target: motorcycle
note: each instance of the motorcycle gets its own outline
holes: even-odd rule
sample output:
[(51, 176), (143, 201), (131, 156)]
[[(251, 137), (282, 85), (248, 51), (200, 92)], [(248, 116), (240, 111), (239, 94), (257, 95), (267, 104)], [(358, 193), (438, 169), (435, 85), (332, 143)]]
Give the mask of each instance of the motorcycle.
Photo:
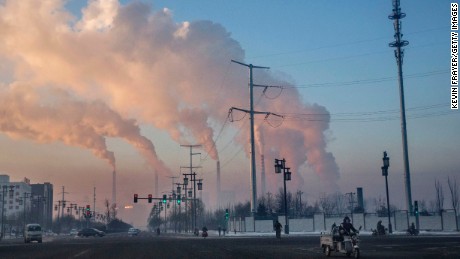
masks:
[[(359, 237), (359, 231), (355, 233), (345, 233), (345, 235), (340, 235), (336, 228), (334, 223), (331, 234), (325, 234), (321, 235), (320, 240), (320, 244), (322, 248), (325, 255), (329, 257), (332, 251), (341, 253), (345, 254), (349, 256), (353, 255), (354, 258), (360, 258)], [(361, 230), (361, 227), (358, 229)]]
[(412, 235), (415, 236), (419, 234), (419, 230), (414, 228), (409, 228), (408, 230), (407, 228), (407, 233), (408, 235)]
[(379, 231), (376, 229), (371, 229), (372, 233), (372, 236), (385, 236), (387, 234), (387, 230), (386, 228), (383, 230)]
[(207, 231), (202, 231), (202, 237), (205, 238), (209, 235), (208, 234)]

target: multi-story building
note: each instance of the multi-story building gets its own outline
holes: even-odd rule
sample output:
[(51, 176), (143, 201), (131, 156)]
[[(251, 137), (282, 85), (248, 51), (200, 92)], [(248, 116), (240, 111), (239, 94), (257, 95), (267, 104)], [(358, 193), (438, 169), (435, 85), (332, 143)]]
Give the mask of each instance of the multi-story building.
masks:
[(39, 184), (30, 184), (30, 180), (26, 178), (21, 182), (10, 182), (10, 177), (7, 175), (0, 175), (0, 202), (3, 206), (0, 206), (0, 216), (3, 220), (24, 221), (28, 223), (32, 222), (41, 224), (46, 228), (51, 228), (52, 221), (53, 185), (49, 183)]
[(50, 182), (46, 182), (43, 184), (31, 184), (32, 189), (31, 204), (31, 215), (34, 220), (40, 224), (46, 229), (50, 229), (52, 224), (53, 206), (53, 186)]
[(31, 192), (31, 187), (27, 179), (21, 182), (10, 182), (8, 175), (0, 175), (0, 184), (2, 188), (1, 194), (2, 196), (1, 201), (3, 204), (2, 208), (4, 209), (4, 217), (9, 219), (13, 217), (18, 217), (23, 216), (24, 212), (30, 208), (30, 199), (29, 199)]

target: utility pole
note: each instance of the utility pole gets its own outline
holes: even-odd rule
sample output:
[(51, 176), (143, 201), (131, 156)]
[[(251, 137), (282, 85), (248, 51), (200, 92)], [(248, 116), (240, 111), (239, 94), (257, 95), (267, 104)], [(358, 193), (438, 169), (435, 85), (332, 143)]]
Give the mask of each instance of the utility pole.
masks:
[(250, 114), (250, 129), (251, 151), (251, 187), (252, 191), (251, 204), (251, 212), (254, 217), (256, 212), (257, 206), (257, 191), (256, 170), (255, 152), (254, 133), (254, 114), (262, 114), (269, 115), (272, 113), (262, 112), (254, 112), (253, 92), (253, 88), (257, 86), (266, 88), (270, 86), (255, 85), (253, 82), (253, 68), (264, 69), (269, 69), (269, 67), (257, 66), (252, 65), (254, 64), (247, 64), (233, 60), (230, 61), (240, 65), (245, 66), (249, 68), (249, 85), (250, 105), (250, 109), (248, 110), (239, 109), (234, 107), (230, 108), (230, 113), (234, 109), (241, 111), (246, 112)]
[[(68, 194), (68, 192), (65, 192), (65, 188), (66, 187), (62, 186), (62, 193), (61, 191), (62, 196), (62, 200), (57, 202), (61, 205), (59, 209), (60, 209), (60, 217), (63, 217), (64, 215), (64, 209), (66, 205), (65, 194)], [(61, 227), (61, 223), (59, 219), (59, 227), (58, 229), (60, 235)], [(58, 219), (59, 217), (59, 210), (58, 211)]]
[(413, 212), (412, 205), (411, 188), (410, 173), (409, 160), (407, 138), (406, 122), (405, 109), (404, 90), (403, 85), (403, 75), (402, 68), (404, 52), (401, 48), (408, 45), (410, 43), (406, 40), (402, 40), (401, 25), (400, 19), (404, 18), (406, 14), (401, 12), (399, 0), (393, 0), (393, 13), (388, 16), (389, 20), (394, 20), (394, 27), (395, 33), (394, 35), (395, 41), (389, 44), (389, 47), (396, 48), (394, 51), (398, 67), (398, 75), (400, 98), (401, 127), (402, 135), (403, 154), (404, 162), (405, 179), (406, 191), (406, 202), (407, 208), (412, 215)]
[[(196, 168), (201, 168), (201, 166), (193, 167), (193, 158), (192, 160), (193, 155), (199, 155), (202, 153), (193, 153), (193, 148), (198, 148), (202, 146), (203, 145), (197, 144), (193, 145), (181, 145), (181, 147), (186, 147), (190, 148), (190, 166), (188, 167), (182, 167), (181, 165), (181, 168), (189, 168), (190, 170), (190, 175), (193, 175), (193, 169)], [(193, 228), (194, 231), (196, 227), (196, 185), (194, 180), (194, 191), (193, 210), (193, 220), (192, 222), (194, 223)]]

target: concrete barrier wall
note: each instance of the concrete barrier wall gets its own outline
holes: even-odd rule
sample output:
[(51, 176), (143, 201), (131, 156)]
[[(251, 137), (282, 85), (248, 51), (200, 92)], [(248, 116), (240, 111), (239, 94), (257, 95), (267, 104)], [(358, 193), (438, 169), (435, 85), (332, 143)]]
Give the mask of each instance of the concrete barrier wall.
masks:
[(295, 232), (312, 232), (314, 231), (313, 218), (307, 218), (305, 219), (290, 219), (289, 221), (289, 225), (290, 231)]
[[(419, 216), (419, 228), (423, 230), (442, 230), (442, 220), (440, 216)], [(410, 216), (409, 219), (409, 226), (413, 221), (414, 225), (416, 223), (416, 219), (415, 216)]]
[(274, 230), (273, 224), (273, 220), (256, 220), (255, 223), (255, 231), (258, 232), (262, 232), (266, 233), (269, 232), (273, 232)]
[[(323, 214), (319, 213), (313, 216), (313, 218), (289, 219), (289, 228), (290, 232), (319, 232), (330, 231), (332, 224), (335, 223), (338, 225), (343, 221), (343, 217), (327, 217)], [(456, 221), (455, 214), (449, 211), (443, 213), (443, 219), (440, 215), (434, 216), (419, 216), (419, 226), (421, 230), (433, 230), (456, 231)], [(361, 214), (353, 214), (353, 225), (358, 229), (361, 225), (363, 230), (369, 231), (372, 229), (376, 229), (377, 222), (381, 220), (384, 226), (388, 228), (388, 217), (379, 217), (375, 214), (359, 213)], [(253, 217), (246, 217), (244, 221), (239, 224), (245, 228), (240, 231), (254, 232), (254, 223), (255, 225), (255, 232), (273, 232), (273, 220), (256, 220), (255, 223)], [(396, 211), (391, 219), (393, 231), (406, 231), (410, 223), (415, 222), (415, 216), (409, 216), (406, 211)], [(285, 223), (285, 216), (279, 216), (278, 221), (282, 224), (284, 229)], [(236, 228), (239, 232), (238, 222), (236, 222)], [(232, 231), (234, 228), (230, 228)]]
[(455, 221), (456, 220), (456, 216), (454, 211), (444, 211), (443, 213), (442, 211), (443, 223), (443, 230), (448, 231), (452, 231), (457, 230), (457, 225)]
[(254, 218), (252, 217), (245, 217), (245, 226), (246, 232), (254, 232)]
[(314, 224), (314, 231), (326, 231), (326, 228), (324, 214), (314, 214), (313, 220)]
[(231, 219), (228, 223), (228, 229), (229, 231), (233, 231), (235, 230), (238, 232), (246, 232), (245, 227), (245, 221), (240, 217), (236, 217), (238, 218), (231, 218)]
[(394, 213), (394, 221), (395, 223), (393, 227), (393, 230), (398, 231), (403, 231), (407, 230), (409, 226), (409, 222), (408, 215), (407, 211), (398, 211)]

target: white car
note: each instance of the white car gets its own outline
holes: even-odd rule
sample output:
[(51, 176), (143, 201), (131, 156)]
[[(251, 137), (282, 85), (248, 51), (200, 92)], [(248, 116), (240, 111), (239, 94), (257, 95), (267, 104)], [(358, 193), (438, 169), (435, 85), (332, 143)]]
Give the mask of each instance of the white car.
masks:
[(76, 236), (78, 234), (78, 230), (76, 229), (71, 229), (69, 235), (74, 236)]
[(28, 224), (25, 226), (24, 233), (24, 241), (25, 243), (29, 243), (32, 241), (36, 241), (40, 243), (42, 243), (42, 230), (40, 225), (38, 224)]
[(138, 235), (140, 232), (140, 230), (136, 228), (131, 228), (128, 230), (128, 234), (132, 236)]

